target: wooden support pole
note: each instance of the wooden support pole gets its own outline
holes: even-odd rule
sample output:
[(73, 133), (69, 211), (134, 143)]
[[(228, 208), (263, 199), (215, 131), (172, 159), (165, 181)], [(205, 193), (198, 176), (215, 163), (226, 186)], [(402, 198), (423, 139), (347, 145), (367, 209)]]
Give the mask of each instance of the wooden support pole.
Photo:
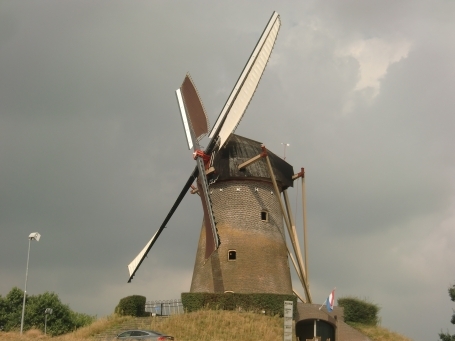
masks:
[(302, 178), (301, 176), (302, 188), (302, 205), (303, 223), (304, 243), (305, 263), (305, 267), (307, 278), (308, 278), (308, 256), (307, 235), (307, 216), (306, 211), (307, 213), (306, 206), (306, 192), (305, 181), (304, 168), (301, 168)]
[[(299, 260), (300, 264), (304, 264), (302, 257), (300, 246), (295, 226), (295, 222), (293, 216), (289, 199), (287, 192), (287, 190), (283, 191), (286, 208), (288, 213), (292, 231), (296, 245), (296, 256)], [(304, 271), (303, 275), (309, 287), (308, 275), (305, 268), (304, 267)]]
[(301, 276), (300, 271), (298, 266), (292, 254), (289, 249), (290, 248), (287, 248), (288, 254), (291, 259), (292, 262), (296, 272), (300, 280)]
[[(300, 273), (299, 267), (296, 262), (293, 255), (290, 251), (287, 245), (285, 240), (284, 239), (286, 247), (287, 251), (287, 252), (290, 258), (296, 272), (302, 284), (303, 282), (303, 278), (301, 274)], [(298, 296), (302, 301), (304, 303), (306, 303), (306, 300), (301, 298), (302, 297)], [(294, 289), (293, 291), (295, 292)], [(284, 238), (284, 236), (282, 237)]]
[(304, 303), (306, 303), (306, 300), (297, 292), (293, 289), (293, 292), (296, 297), (297, 295), (297, 299), (298, 298)]
[[(293, 255), (288, 248), (286, 243), (285, 242), (287, 250), (287, 251), (292, 263), (297, 274), (301, 282), (302, 284), (303, 282), (303, 278), (300, 273), (299, 267), (296, 262)], [(295, 292), (294, 288), (293, 291), (295, 295), (304, 303), (307, 303), (307, 301)]]
[[(276, 196), (283, 216), (285, 221), (294, 251), (296, 253), (296, 247), (294, 237), (287, 214), (286, 214), (284, 206), (280, 198), (280, 193), (273, 170), (271, 165), (270, 160), (266, 154), (265, 157), (271, 178)], [(310, 294), (308, 285), (305, 278), (305, 276), (301, 275), (305, 273), (303, 265), (299, 261), (297, 258), (297, 262), (299, 269), (300, 275), (301, 273), (300, 279), (304, 288), (308, 303), (312, 303), (311, 295)]]
[(304, 168), (301, 168), (301, 172), (298, 173), (292, 176), (292, 179), (295, 180), (299, 178), (300, 176), (302, 183), (302, 207), (303, 223), (304, 245), (304, 254), (305, 270), (307, 278), (308, 279), (309, 278), (308, 261), (308, 256), (307, 235), (307, 225), (306, 204), (306, 198), (305, 179), (305, 175)]

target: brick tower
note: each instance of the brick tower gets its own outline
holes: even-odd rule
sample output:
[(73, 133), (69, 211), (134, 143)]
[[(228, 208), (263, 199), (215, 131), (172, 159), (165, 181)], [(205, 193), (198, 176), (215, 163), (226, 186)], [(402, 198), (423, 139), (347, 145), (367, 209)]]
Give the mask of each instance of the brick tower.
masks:
[[(190, 292), (217, 292), (292, 294), (292, 287), (283, 220), (279, 204), (265, 160), (260, 160), (242, 170), (238, 170), (239, 165), (261, 153), (261, 143), (233, 134), (225, 146), (214, 157), (213, 164), (215, 171), (210, 178), (210, 194), (220, 242), (219, 248), (206, 260), (204, 256), (206, 245), (204, 223), (201, 230)], [(292, 185), (293, 167), (272, 153), (268, 152), (269, 157), (280, 191)]]

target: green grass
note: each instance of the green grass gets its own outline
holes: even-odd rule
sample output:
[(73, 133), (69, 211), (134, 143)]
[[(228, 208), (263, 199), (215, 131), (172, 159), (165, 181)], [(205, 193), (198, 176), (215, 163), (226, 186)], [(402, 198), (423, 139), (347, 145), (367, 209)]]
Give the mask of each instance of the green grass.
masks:
[[(174, 336), (176, 341), (222, 341), (226, 340), (247, 341), (274, 341), (283, 339), (283, 318), (267, 316), (259, 314), (246, 312), (204, 310), (190, 313), (172, 316), (168, 318), (156, 318), (144, 319), (140, 327), (144, 329), (152, 329)], [(18, 332), (0, 333), (0, 340), (11, 341), (51, 340), (56, 341), (73, 341), (94, 340), (93, 336), (104, 331), (119, 327), (123, 324), (131, 323), (133, 317), (121, 317), (114, 315), (98, 320), (88, 326), (71, 333), (57, 337), (44, 336), (41, 331), (35, 330), (28, 331), (21, 337)], [(374, 341), (412, 341), (412, 340), (379, 326), (352, 325), (358, 330)]]
[(371, 340), (376, 341), (392, 341), (390, 340), (399, 341), (412, 341), (412, 339), (406, 337), (395, 332), (389, 330), (381, 326), (376, 326), (357, 324), (350, 324), (351, 326), (370, 338)]

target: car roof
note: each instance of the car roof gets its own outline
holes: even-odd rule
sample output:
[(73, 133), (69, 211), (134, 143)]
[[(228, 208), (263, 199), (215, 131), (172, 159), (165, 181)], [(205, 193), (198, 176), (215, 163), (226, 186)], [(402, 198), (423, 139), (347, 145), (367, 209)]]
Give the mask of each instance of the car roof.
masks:
[(140, 331), (144, 332), (153, 333), (159, 335), (165, 335), (161, 333), (156, 331), (143, 329), (127, 329), (129, 330), (124, 330), (120, 333), (118, 334), (121, 334), (127, 332), (136, 331)]

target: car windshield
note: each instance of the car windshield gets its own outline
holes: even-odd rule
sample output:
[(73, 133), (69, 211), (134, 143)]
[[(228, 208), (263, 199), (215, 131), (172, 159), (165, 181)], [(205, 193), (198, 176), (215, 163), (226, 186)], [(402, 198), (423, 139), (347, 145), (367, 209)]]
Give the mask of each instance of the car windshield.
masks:
[(164, 335), (160, 333), (155, 331), (149, 330), (130, 330), (128, 331), (123, 332), (119, 334), (118, 334), (117, 338), (126, 338), (134, 336), (145, 336), (149, 335), (154, 336), (160, 336)]
[(123, 338), (131, 336), (131, 331), (127, 331), (125, 332), (124, 332), (118, 335), (119, 338)]

